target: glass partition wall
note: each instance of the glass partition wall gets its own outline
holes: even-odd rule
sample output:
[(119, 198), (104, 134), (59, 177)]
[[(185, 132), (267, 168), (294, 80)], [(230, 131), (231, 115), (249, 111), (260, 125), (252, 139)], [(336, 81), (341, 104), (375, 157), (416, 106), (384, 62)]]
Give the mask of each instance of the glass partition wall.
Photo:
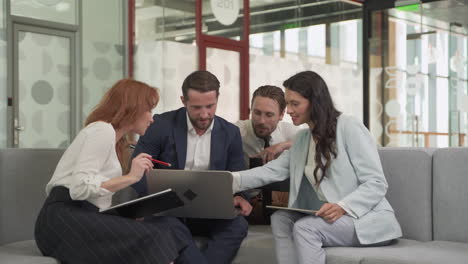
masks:
[(467, 1), (453, 1), (437, 1), (398, 7), (398, 0), (393, 8), (371, 12), (371, 31), (369, 41), (369, 66), (370, 128), (372, 133), (382, 146), (439, 147), (458, 146), (467, 146), (468, 123), (467, 118), (468, 103), (467, 80), (467, 30), (468, 20), (466, 14), (468, 10)]
[[(336, 105), (339, 110), (363, 120), (362, 49), (362, 8), (360, 4), (349, 1), (307, 1), (291, 0), (289, 1), (271, 1), (267, 4), (251, 5), (250, 65), (250, 96), (260, 85), (271, 84), (281, 87), (284, 80), (298, 72), (308, 70), (314, 71), (321, 75), (327, 83)], [(289, 116), (285, 115), (285, 119), (289, 120)]]
[(171, 0), (149, 1), (137, 0), (135, 3), (135, 44), (134, 71), (134, 77), (139, 80), (149, 83), (159, 89), (161, 98), (155, 111), (159, 113), (170, 110), (176, 109), (182, 106), (180, 98), (182, 94), (181, 89), (182, 82), (187, 75), (197, 69), (197, 48), (195, 42), (195, 0), (191, 1), (179, 0)]
[[(329, 86), (338, 108), (361, 119), (363, 115), (362, 72), (362, 5), (351, 1), (327, 0), (314, 1), (294, 0), (250, 0), (249, 4), (250, 12), (249, 86), (250, 98), (254, 90), (260, 86), (268, 84), (282, 87), (283, 80), (300, 71), (307, 70), (315, 71), (322, 75)], [(198, 55), (195, 32), (195, 0), (136, 0), (136, 33), (135, 78), (149, 82), (161, 90), (162, 99), (156, 110), (158, 112), (172, 110), (182, 106), (179, 98), (183, 79), (191, 72), (198, 69)], [(221, 80), (220, 101), (217, 114), (234, 123), (239, 117), (239, 53), (221, 49), (207, 48), (207, 69), (213, 71)], [(202, 1), (202, 34), (237, 40), (243, 39), (243, 0), (229, 1)], [(236, 17), (231, 14), (219, 15), (216, 10), (223, 6), (215, 6), (221, 2), (235, 10)]]

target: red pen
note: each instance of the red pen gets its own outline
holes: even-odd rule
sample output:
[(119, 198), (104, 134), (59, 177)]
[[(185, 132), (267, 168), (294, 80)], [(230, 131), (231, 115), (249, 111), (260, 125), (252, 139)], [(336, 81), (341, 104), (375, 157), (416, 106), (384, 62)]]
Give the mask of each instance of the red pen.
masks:
[[(173, 166), (169, 163), (168, 163), (161, 161), (151, 158), (148, 157), (148, 159), (149, 159), (154, 162), (165, 166), (169, 167)], [(135, 149), (135, 145), (131, 144), (129, 144), (129, 146), (131, 149)]]
[(149, 159), (154, 162), (165, 166), (169, 167), (173, 166), (169, 163), (168, 163), (161, 161), (151, 158), (148, 157), (148, 159)]

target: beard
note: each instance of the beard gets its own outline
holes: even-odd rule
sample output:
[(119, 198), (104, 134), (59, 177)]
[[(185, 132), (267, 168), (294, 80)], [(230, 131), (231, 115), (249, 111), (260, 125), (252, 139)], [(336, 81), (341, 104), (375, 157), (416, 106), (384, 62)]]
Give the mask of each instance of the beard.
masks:
[(203, 119), (197, 118), (193, 118), (189, 116), (189, 118), (194, 128), (201, 130), (205, 130), (209, 128), (213, 121), (214, 117), (210, 118)]
[(256, 136), (262, 138), (271, 136), (272, 130), (266, 126), (262, 125), (255, 125), (253, 126)]

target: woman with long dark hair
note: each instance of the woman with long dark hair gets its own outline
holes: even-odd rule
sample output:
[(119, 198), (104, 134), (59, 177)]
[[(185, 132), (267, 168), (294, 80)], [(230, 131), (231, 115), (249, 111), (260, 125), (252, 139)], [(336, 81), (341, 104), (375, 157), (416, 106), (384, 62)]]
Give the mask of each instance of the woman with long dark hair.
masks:
[[(62, 156), (50, 181), (46, 186), (47, 198), (35, 224), (35, 236), (38, 247), (44, 255), (54, 257), (62, 263), (101, 263), (105, 264), (126, 263), (153, 263), (167, 264), (172, 262), (186, 250), (197, 253), (196, 245), (186, 242), (191, 235), (187, 228), (180, 223), (178, 219), (167, 217), (156, 217), (148, 221), (139, 221), (114, 215), (99, 214), (99, 209), (110, 207), (112, 196), (115, 192), (139, 181), (145, 171), (152, 169), (153, 165), (148, 154), (141, 153), (132, 160), (130, 170), (127, 165), (129, 160), (129, 144), (134, 134), (143, 135), (148, 127), (153, 121), (151, 110), (158, 104), (159, 96), (156, 89), (144, 83), (129, 79), (124, 79), (117, 82), (105, 95), (86, 120), (85, 125)], [(193, 263), (200, 263), (193, 259)]]
[(335, 108), (326, 83), (316, 72), (306, 71), (294, 75), (284, 82), (287, 111), (295, 125), (307, 124), (309, 128), (299, 131), (290, 150), (285, 152), (278, 158), (261, 167), (233, 174), (235, 191), (253, 188), (290, 178), (289, 207), (301, 209), (318, 210), (315, 214), (310, 214), (287, 210), (279, 210), (271, 216), (271, 225), (275, 239), (277, 260), (281, 264), (310, 263), (325, 264), (325, 252), (323, 247), (332, 246), (362, 246), (367, 245), (380, 246), (387, 245), (391, 240), (402, 236), (401, 229), (391, 206), (385, 198), (388, 185), (383, 173), (376, 145), (368, 131), (361, 121), (341, 113)]

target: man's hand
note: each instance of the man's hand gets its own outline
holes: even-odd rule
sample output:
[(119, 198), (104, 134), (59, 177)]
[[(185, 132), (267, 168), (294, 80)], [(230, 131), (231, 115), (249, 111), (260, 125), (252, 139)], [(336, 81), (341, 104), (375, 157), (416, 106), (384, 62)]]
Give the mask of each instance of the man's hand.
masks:
[(315, 215), (323, 218), (328, 222), (333, 223), (345, 214), (346, 214), (346, 211), (336, 203), (325, 203)]
[(241, 215), (246, 216), (247, 216), (251, 213), (252, 209), (252, 208), (251, 204), (242, 197), (240, 196), (235, 196), (233, 200), (234, 206), (235, 207), (239, 208), (240, 210)]

